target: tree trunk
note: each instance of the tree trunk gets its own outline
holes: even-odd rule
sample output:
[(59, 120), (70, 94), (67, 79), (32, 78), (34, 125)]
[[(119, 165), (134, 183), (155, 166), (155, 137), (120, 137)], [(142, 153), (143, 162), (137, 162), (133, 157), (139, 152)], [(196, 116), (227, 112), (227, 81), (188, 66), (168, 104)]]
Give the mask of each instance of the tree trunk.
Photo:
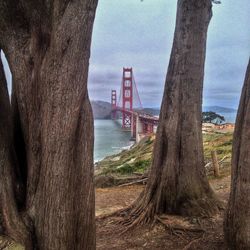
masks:
[[(23, 205), (19, 210), (29, 222), (34, 228), (33, 248), (45, 250), (95, 249), (95, 214), (93, 176), (93, 117), (87, 91), (87, 84), (91, 37), (97, 0), (55, 1), (41, 1), (36, 2), (30, 1), (25, 1), (15, 6), (16, 10), (18, 23), (8, 22), (8, 15), (13, 14), (13, 6), (7, 2), (2, 8), (6, 8), (8, 14), (1, 20), (5, 36), (0, 38), (0, 42), (8, 60), (13, 78), (12, 108), (13, 112), (13, 135), (14, 145), (20, 167), (20, 178), (24, 184), (25, 195), (23, 199)], [(10, 216), (5, 216), (4, 221), (8, 220)], [(12, 233), (7, 230), (12, 237)]]
[(239, 250), (246, 250), (250, 249), (250, 178), (250, 109), (250, 61), (249, 61), (239, 107), (236, 123), (233, 142), (231, 187), (230, 197), (225, 219), (224, 228), (225, 236), (229, 249)]
[[(1, 59), (0, 57), (0, 200), (1, 214), (4, 218), (3, 227), (7, 233), (11, 234), (12, 238), (26, 246), (27, 249), (31, 248), (31, 235), (28, 229), (24, 223), (23, 218), (19, 214), (17, 207), (17, 194), (15, 190), (18, 186), (16, 173), (19, 171), (14, 171), (13, 166), (17, 164), (15, 160), (15, 155), (13, 147), (13, 140), (11, 118), (11, 111), (8, 92), (7, 88), (7, 84)], [(15, 183), (16, 185), (12, 184)]]
[(179, 0), (177, 8), (177, 18), (174, 39), (166, 81), (162, 105), (160, 115), (160, 120), (157, 132), (153, 155), (153, 160), (147, 185), (145, 190), (129, 210), (128, 220), (132, 221), (132, 225), (143, 223), (153, 220), (155, 214), (168, 213), (172, 213), (184, 215), (210, 215), (216, 212), (218, 208), (218, 203), (213, 192), (210, 187), (205, 173), (203, 152), (202, 135), (202, 96), (207, 30), (210, 19), (212, 15), (210, 0)]

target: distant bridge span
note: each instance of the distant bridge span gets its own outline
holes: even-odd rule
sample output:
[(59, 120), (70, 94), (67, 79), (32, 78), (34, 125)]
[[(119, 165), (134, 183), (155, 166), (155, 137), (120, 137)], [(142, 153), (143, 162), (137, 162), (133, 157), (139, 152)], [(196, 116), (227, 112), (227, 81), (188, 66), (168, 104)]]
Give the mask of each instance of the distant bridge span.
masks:
[[(117, 94), (116, 90), (111, 90), (111, 103), (112, 107), (111, 116), (113, 120), (117, 119), (117, 114), (119, 111), (122, 115), (122, 128), (127, 130), (131, 130), (131, 138), (137, 141), (135, 142), (139, 142), (141, 138), (147, 135), (155, 133), (159, 122), (159, 118), (143, 111), (142, 105), (136, 85), (133, 74), (133, 68), (123, 68), (123, 74), (120, 94), (118, 102), (117, 99)], [(136, 100), (139, 101), (139, 106), (135, 107)]]

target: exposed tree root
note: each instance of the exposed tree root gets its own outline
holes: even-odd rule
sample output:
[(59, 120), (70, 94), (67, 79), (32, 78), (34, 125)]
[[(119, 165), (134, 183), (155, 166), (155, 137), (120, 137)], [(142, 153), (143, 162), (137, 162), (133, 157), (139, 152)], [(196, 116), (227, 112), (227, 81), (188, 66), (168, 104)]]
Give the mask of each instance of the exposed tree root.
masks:
[(161, 223), (168, 229), (171, 231), (175, 230), (182, 231), (186, 232), (186, 231), (198, 233), (205, 233), (205, 230), (201, 228), (187, 227), (179, 226), (175, 226), (168, 224), (162, 219), (158, 216), (155, 216), (156, 220), (157, 220)]
[(163, 214), (176, 214), (185, 216), (210, 217), (218, 212), (219, 210), (224, 208), (223, 204), (214, 197), (207, 197), (202, 199), (192, 200), (191, 199), (182, 204), (181, 208), (178, 210), (170, 209), (165, 207), (165, 212), (157, 207), (155, 197), (151, 195), (151, 199), (143, 192), (139, 198), (130, 206), (124, 209), (119, 210), (111, 214), (107, 215), (101, 218), (114, 217), (123, 217), (114, 223), (123, 226), (121, 234), (134, 229), (135, 227), (142, 226), (148, 224), (153, 226), (157, 220), (163, 224), (168, 228), (172, 230), (187, 231), (199, 233), (204, 233), (204, 230), (200, 228), (184, 228), (180, 226), (174, 227), (166, 224), (160, 217)]
[(193, 240), (186, 245), (182, 250), (189, 250), (191, 246), (195, 243), (196, 243), (202, 239), (204, 235), (202, 235), (202, 236), (198, 238)]

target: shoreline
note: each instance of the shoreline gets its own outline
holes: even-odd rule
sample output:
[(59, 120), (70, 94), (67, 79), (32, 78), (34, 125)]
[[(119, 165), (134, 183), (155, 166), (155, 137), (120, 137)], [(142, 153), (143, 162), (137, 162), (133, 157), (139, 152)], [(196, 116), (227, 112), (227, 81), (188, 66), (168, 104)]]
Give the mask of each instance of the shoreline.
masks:
[(127, 151), (131, 149), (132, 147), (136, 145), (136, 142), (135, 141), (131, 141), (132, 143), (131, 145), (123, 147), (119, 148), (121, 147), (116, 147), (121, 149), (117, 152), (112, 154), (112, 153), (108, 155), (107, 155), (101, 159), (99, 160), (94, 160), (94, 166), (100, 162), (106, 159), (107, 158), (112, 157), (119, 154), (123, 151)]
[[(202, 126), (202, 130), (203, 134), (209, 133), (213, 131), (222, 132), (227, 132), (233, 130), (234, 130), (235, 124), (236, 123), (230, 122), (226, 122), (228, 123), (218, 124), (218, 125), (211, 123), (203, 123)], [(95, 166), (102, 161), (111, 157), (111, 158), (114, 157), (124, 151), (130, 150), (131, 148), (137, 144), (135, 141), (130, 140), (130, 144), (128, 146), (120, 147), (113, 147), (111, 148), (109, 153), (103, 157), (98, 159), (94, 159), (94, 166)], [(116, 149), (120, 149), (119, 150), (115, 150)], [(111, 149), (115, 149), (113, 150)]]

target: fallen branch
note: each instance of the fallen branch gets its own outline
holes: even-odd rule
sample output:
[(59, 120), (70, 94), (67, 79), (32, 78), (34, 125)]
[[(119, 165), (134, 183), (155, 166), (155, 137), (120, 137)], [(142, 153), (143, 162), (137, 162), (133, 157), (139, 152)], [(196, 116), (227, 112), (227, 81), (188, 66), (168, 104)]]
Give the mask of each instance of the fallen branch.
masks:
[(135, 181), (123, 184), (117, 186), (120, 187), (128, 186), (132, 185), (146, 182), (148, 179), (149, 178), (146, 178), (142, 179)]
[[(225, 159), (230, 157), (231, 156), (227, 155), (225, 156), (218, 162), (219, 164), (223, 162)], [(205, 167), (206, 168), (207, 168), (212, 165), (212, 162), (210, 162), (206, 164)]]
[(137, 172), (133, 172), (133, 174), (137, 176), (142, 177), (144, 176), (144, 173)]

